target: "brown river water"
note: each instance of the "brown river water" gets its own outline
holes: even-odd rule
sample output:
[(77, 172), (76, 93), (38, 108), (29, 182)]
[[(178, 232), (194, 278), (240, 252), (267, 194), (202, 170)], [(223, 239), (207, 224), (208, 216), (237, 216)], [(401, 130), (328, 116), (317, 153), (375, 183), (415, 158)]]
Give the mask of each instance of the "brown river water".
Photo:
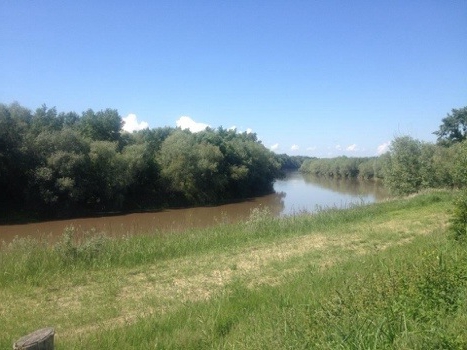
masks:
[(267, 207), (274, 216), (292, 215), (304, 212), (311, 212), (332, 207), (344, 208), (357, 204), (364, 204), (380, 201), (387, 198), (387, 193), (380, 184), (368, 181), (320, 179), (303, 175), (297, 172), (290, 172), (285, 179), (276, 181), (274, 185), (275, 193), (235, 203), (216, 206), (178, 209), (87, 218), (49, 221), (25, 224), (7, 225), (0, 225), (0, 246), (9, 243), (16, 237), (25, 237), (44, 238), (53, 242), (60, 237), (66, 227), (73, 226), (77, 234), (91, 231), (102, 232), (111, 236), (131, 235), (146, 233), (152, 233), (156, 234), (165, 231), (178, 231), (191, 228), (205, 227), (227, 222), (236, 222), (247, 219), (253, 209)]

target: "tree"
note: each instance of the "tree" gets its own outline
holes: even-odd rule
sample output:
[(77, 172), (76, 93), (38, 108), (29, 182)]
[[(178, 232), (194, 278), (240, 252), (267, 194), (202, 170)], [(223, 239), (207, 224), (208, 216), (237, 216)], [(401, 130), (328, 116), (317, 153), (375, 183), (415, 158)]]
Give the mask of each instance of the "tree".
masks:
[(254, 134), (241, 133), (235, 138), (226, 143), (228, 166), (230, 170), (230, 178), (231, 180), (229, 192), (238, 198), (246, 197), (260, 194), (264, 194), (272, 191), (274, 179), (279, 178), (281, 174), (280, 169), (280, 164), (274, 153), (269, 150), (257, 140)]
[(31, 128), (32, 134), (36, 135), (46, 130), (57, 131), (61, 129), (63, 121), (57, 117), (57, 112), (55, 107), (49, 108), (44, 104), (41, 108), (37, 108), (32, 118)]
[(298, 170), (301, 166), (305, 160), (310, 159), (310, 157), (304, 156), (290, 156), (286, 154), (280, 154), (275, 156), (281, 165), (281, 170)]
[(254, 134), (238, 132), (221, 128), (216, 130), (210, 129), (194, 134), (189, 131), (168, 127), (129, 133), (121, 132), (122, 120), (115, 109), (107, 109), (96, 113), (90, 108), (79, 117), (75, 112), (61, 113), (44, 105), (33, 112), (14, 103), (10, 105), (0, 104), (0, 208), (11, 210), (22, 209), (48, 215), (74, 215), (81, 212), (103, 211), (185, 204), (211, 204), (235, 198), (242, 198), (271, 190), (274, 179), (278, 177), (279, 163), (276, 156), (264, 147)]
[(123, 124), (123, 122), (117, 110), (109, 109), (95, 113), (92, 109), (88, 109), (82, 116), (79, 123), (82, 134), (94, 141), (110, 141), (108, 142), (120, 141), (120, 134)]
[(443, 122), (440, 126), (438, 131), (433, 132), (433, 134), (437, 135), (439, 144), (447, 146), (451, 145), (454, 143), (464, 141), (467, 137), (467, 106), (459, 109), (452, 109), (452, 115), (448, 114), (442, 121)]
[(105, 211), (115, 209), (121, 209), (123, 205), (125, 197), (124, 195), (127, 184), (127, 178), (125, 172), (126, 165), (122, 156), (118, 151), (118, 147), (117, 142), (103, 141), (93, 141), (90, 145), (90, 150), (89, 154), (90, 162), (90, 170), (87, 176), (89, 183), (87, 198), (88, 204), (96, 209)]
[(404, 136), (402, 137), (398, 137), (391, 143), (389, 155), (385, 164), (384, 177), (384, 182), (391, 192), (397, 195), (404, 195), (416, 192), (420, 189), (422, 183), (422, 179), (420, 175), (421, 162), (420, 161), (422, 151), (421, 148), (421, 142), (409, 136)]
[(163, 199), (159, 194), (161, 190), (160, 181), (160, 172), (157, 165), (155, 157), (148, 142), (134, 144), (127, 146), (122, 150), (123, 172), (126, 183), (125, 205), (133, 207), (144, 207), (153, 206), (161, 203)]
[(159, 161), (161, 168), (161, 174), (172, 190), (180, 194), (191, 203), (201, 203), (203, 204), (218, 201), (224, 191), (225, 183), (225, 175), (219, 172), (219, 167), (223, 159), (223, 155), (218, 146), (205, 142), (197, 142), (196, 136), (188, 131), (177, 130), (164, 140), (159, 153)]
[(449, 160), (453, 165), (452, 174), (454, 187), (467, 188), (467, 141), (459, 143), (454, 144), (456, 145), (449, 147), (454, 149), (454, 152), (452, 152), (452, 156)]
[(420, 165), (420, 170), (421, 188), (434, 188), (439, 186), (439, 182), (438, 182), (434, 160), (434, 157), (437, 146), (433, 144), (427, 143), (421, 143), (420, 158), (419, 157)]
[(30, 164), (33, 166), (30, 172), (29, 183), (29, 199), (41, 205), (45, 203), (51, 208), (57, 209), (60, 211), (66, 211), (85, 201), (85, 195), (86, 179), (89, 166), (88, 155), (90, 147), (87, 141), (76, 131), (67, 127), (59, 131), (50, 130), (46, 128), (35, 138), (32, 144), (35, 164)]
[(375, 168), (376, 159), (374, 158), (369, 158), (359, 164), (358, 167), (358, 176), (363, 179), (372, 179), (374, 178), (376, 173)]
[(26, 132), (31, 116), (29, 111), (15, 103), (8, 106), (0, 104), (0, 204), (4, 204), (21, 203), (24, 199), (24, 194), (27, 184), (27, 174), (29, 159), (24, 142)]

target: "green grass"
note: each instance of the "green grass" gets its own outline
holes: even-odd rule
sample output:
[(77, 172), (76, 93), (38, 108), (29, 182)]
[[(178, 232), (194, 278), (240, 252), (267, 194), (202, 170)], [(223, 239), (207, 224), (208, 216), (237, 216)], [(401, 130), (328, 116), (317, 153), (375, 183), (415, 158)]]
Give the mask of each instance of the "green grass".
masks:
[(342, 210), (327, 210), (314, 215), (299, 215), (281, 219), (271, 218), (266, 210), (254, 211), (246, 223), (220, 225), (209, 229), (112, 239), (97, 234), (77, 243), (70, 229), (56, 246), (43, 242), (19, 240), (0, 251), (0, 348), (11, 348), (14, 340), (36, 329), (51, 326), (56, 330), (56, 349), (320, 349), (467, 349), (467, 336), (464, 331), (467, 318), (467, 252), (465, 246), (450, 239), (446, 233), (452, 192), (428, 192), (409, 198)]

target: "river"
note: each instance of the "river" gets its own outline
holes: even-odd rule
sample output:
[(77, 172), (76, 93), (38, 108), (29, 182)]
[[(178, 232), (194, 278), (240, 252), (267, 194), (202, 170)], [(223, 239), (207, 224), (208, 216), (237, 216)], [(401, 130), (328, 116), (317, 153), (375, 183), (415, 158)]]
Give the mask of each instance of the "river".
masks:
[(267, 207), (274, 216), (294, 215), (304, 212), (311, 212), (332, 207), (344, 208), (357, 204), (364, 204), (380, 201), (387, 198), (387, 193), (381, 185), (372, 181), (320, 179), (304, 175), (298, 172), (291, 172), (283, 179), (277, 180), (274, 185), (275, 193), (269, 195), (253, 198), (242, 202), (217, 206), (165, 210), (161, 211), (75, 219), (11, 225), (0, 225), (0, 243), (5, 244), (12, 241), (16, 237), (28, 237), (44, 238), (52, 241), (60, 237), (66, 227), (73, 226), (78, 233), (94, 230), (113, 236), (157, 232), (210, 226), (225, 222), (236, 222), (247, 219), (254, 208), (263, 208)]

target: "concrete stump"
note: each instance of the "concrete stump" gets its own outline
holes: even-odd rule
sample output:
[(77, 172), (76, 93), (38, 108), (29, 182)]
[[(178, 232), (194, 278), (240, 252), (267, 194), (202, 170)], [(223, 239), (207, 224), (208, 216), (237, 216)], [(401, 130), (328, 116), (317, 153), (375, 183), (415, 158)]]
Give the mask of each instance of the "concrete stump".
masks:
[(53, 350), (54, 346), (54, 333), (55, 333), (53, 328), (45, 328), (36, 331), (32, 333), (20, 338), (17, 342), (14, 343), (13, 348), (15, 350)]

